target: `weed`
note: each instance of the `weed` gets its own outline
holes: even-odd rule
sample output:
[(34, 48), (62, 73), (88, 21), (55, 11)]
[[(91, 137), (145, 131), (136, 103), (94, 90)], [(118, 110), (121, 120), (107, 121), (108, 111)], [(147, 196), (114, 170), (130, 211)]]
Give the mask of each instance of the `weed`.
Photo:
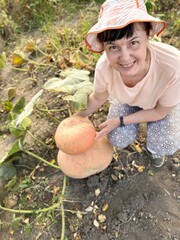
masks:
[(24, 227), (24, 229), (27, 235), (28, 233), (28, 236), (31, 232), (32, 228), (32, 224), (28, 223), (26, 223)]

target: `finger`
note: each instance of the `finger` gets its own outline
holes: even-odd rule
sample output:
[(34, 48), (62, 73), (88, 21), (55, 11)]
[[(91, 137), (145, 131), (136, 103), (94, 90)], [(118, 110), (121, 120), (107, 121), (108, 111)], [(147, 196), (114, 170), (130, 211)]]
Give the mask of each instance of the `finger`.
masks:
[(106, 136), (106, 134), (102, 131), (98, 132), (96, 134), (95, 140), (96, 140), (104, 136)]
[(106, 127), (106, 122), (104, 122), (100, 124), (97, 126), (101, 129), (105, 127)]

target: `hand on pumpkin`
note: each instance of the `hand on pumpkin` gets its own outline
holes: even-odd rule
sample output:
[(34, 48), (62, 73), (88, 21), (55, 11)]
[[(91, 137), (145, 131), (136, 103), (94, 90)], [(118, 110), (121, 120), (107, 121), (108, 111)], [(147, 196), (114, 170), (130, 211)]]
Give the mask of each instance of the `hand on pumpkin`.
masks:
[(96, 140), (103, 136), (105, 136), (109, 133), (114, 129), (118, 127), (119, 127), (120, 123), (120, 122), (119, 118), (112, 118), (110, 119), (109, 119), (102, 123), (98, 126), (101, 130), (101, 131), (96, 133), (96, 138), (95, 138)]

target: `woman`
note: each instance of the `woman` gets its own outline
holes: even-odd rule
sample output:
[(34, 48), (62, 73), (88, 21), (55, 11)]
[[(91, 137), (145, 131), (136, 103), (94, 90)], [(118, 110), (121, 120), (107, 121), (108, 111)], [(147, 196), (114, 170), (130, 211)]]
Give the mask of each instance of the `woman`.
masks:
[(163, 31), (166, 25), (164, 21), (158, 19), (148, 14), (143, 0), (108, 0), (102, 5), (100, 13), (99, 20), (90, 30), (86, 36), (85, 41), (88, 47), (91, 51), (99, 53), (104, 51), (98, 62), (95, 70), (94, 91), (89, 97), (87, 109), (76, 114), (86, 117), (97, 110), (108, 99), (111, 103), (107, 120), (99, 125), (101, 131), (97, 134), (97, 138), (107, 135), (110, 141), (114, 146), (124, 148), (133, 142), (137, 133), (139, 123), (147, 123), (147, 148), (152, 157), (152, 164), (156, 167), (160, 167), (164, 164), (165, 155), (173, 155), (180, 147), (180, 55), (177, 49), (169, 45), (160, 42), (150, 41), (150, 37)]

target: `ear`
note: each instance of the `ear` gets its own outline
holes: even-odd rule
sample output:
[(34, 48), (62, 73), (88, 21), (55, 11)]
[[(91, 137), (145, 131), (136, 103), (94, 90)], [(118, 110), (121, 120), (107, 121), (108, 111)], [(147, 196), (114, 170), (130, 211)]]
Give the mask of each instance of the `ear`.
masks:
[(153, 30), (154, 29), (150, 29), (149, 33), (149, 37), (152, 37), (154, 35)]

